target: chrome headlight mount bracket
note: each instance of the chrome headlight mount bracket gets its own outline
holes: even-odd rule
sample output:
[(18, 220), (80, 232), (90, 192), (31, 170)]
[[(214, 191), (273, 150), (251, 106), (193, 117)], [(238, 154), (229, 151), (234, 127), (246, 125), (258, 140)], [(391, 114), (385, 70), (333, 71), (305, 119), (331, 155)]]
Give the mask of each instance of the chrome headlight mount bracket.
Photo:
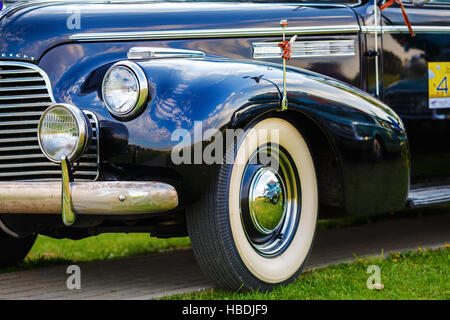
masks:
[(76, 214), (73, 206), (71, 188), (71, 184), (73, 181), (72, 169), (69, 161), (67, 156), (62, 156), (61, 160), (62, 182), (61, 210), (62, 218), (63, 222), (66, 226), (70, 226), (75, 222), (76, 218)]

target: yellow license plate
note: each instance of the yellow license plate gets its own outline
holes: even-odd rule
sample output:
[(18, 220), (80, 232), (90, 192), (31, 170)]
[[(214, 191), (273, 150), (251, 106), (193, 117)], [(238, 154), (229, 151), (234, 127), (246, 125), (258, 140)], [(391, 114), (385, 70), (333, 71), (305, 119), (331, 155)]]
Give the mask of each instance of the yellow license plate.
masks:
[(429, 62), (428, 67), (429, 109), (445, 108), (450, 108), (450, 90), (449, 86), (450, 82), (450, 62)]

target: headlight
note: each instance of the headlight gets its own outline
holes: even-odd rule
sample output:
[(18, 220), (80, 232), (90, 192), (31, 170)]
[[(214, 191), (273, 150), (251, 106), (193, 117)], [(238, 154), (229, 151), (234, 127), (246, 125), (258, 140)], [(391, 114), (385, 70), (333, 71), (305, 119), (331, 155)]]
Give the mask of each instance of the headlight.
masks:
[(71, 105), (65, 104), (55, 104), (46, 109), (40, 119), (38, 129), (38, 140), (42, 151), (47, 158), (54, 162), (60, 162), (62, 156), (67, 156), (69, 161), (77, 161), (84, 153), (92, 135), (92, 128), (85, 114), (79, 109)]
[(105, 103), (109, 111), (115, 116), (123, 119), (132, 117), (140, 112), (145, 106), (148, 95), (148, 85), (146, 76), (140, 67), (135, 63), (128, 61), (123, 61), (115, 64), (108, 70), (103, 80), (102, 89), (103, 100)]

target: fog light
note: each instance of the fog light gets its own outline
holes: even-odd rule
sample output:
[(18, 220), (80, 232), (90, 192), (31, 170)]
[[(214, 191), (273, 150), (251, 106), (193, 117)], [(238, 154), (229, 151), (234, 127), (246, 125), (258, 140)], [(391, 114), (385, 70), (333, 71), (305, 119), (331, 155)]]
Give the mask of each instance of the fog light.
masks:
[(61, 157), (66, 156), (70, 162), (78, 160), (84, 153), (89, 143), (92, 136), (92, 129), (87, 117), (81, 110), (71, 105), (65, 104), (55, 104), (46, 109), (40, 119), (38, 129), (38, 139), (40, 147), (45, 156), (50, 160), (57, 163), (61, 162)]

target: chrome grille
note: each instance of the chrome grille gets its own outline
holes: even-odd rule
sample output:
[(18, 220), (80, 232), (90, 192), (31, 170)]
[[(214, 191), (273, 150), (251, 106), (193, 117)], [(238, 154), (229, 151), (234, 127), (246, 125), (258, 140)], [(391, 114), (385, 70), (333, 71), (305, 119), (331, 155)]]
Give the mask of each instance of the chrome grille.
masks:
[[(40, 150), (37, 137), (37, 128), (40, 117), (47, 107), (54, 103), (50, 83), (45, 73), (39, 68), (31, 64), (20, 62), (10, 62), (0, 61), (0, 181), (25, 180), (48, 180), (61, 178), (60, 166), (48, 160)], [(93, 131), (93, 138), (85, 154), (75, 166), (76, 170), (74, 174), (75, 180), (95, 180), (98, 175), (98, 126), (95, 114), (85, 111), (92, 125)]]

